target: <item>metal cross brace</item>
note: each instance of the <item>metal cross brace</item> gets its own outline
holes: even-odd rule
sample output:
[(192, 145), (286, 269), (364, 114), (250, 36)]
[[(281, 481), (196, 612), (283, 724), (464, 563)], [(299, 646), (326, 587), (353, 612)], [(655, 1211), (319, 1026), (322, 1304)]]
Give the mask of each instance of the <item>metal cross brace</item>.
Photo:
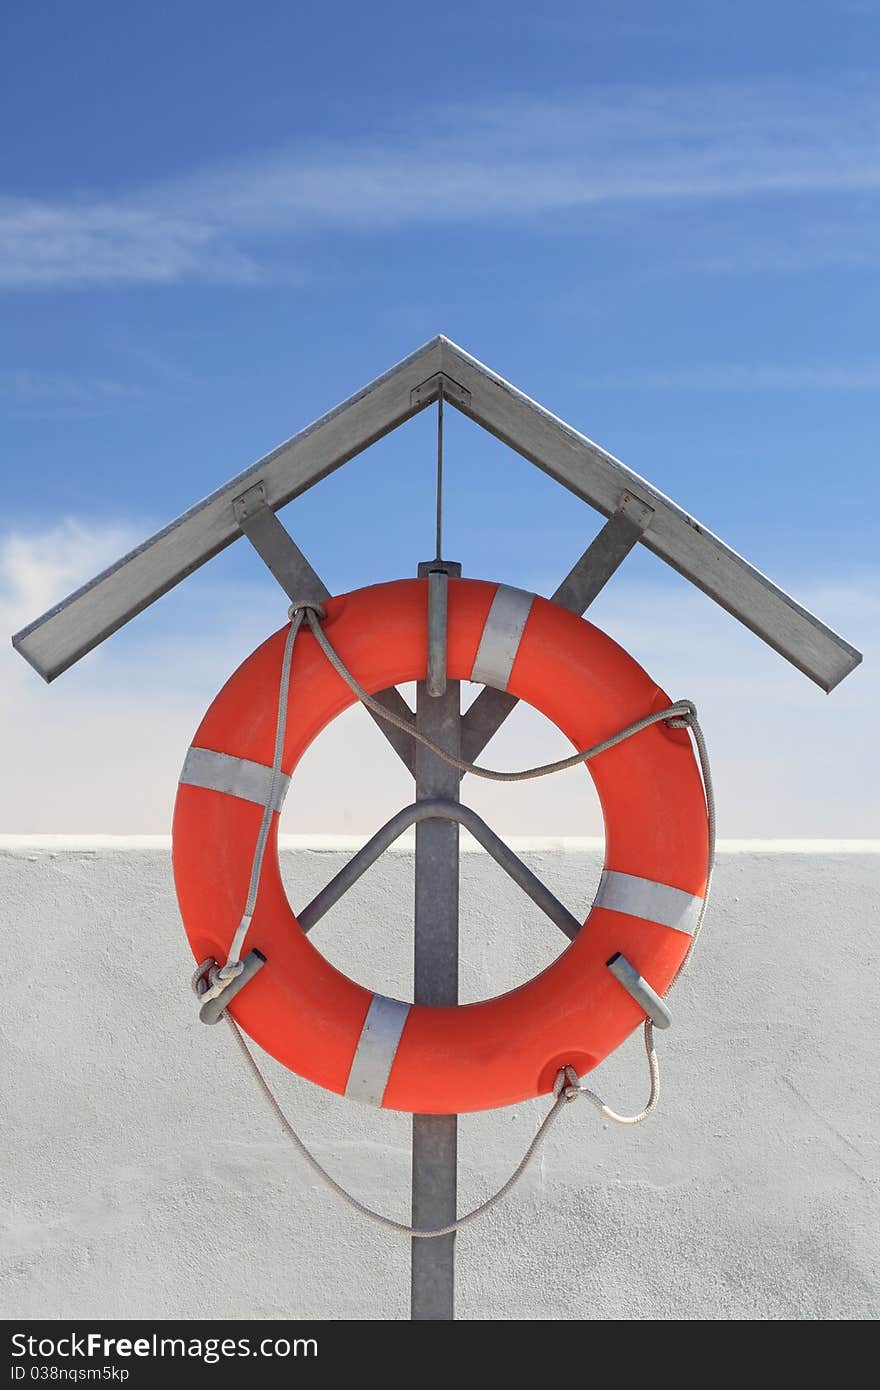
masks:
[[(553, 594), (551, 600), (578, 614), (584, 613), (647, 529), (653, 515), (652, 509), (631, 494), (625, 492), (621, 503)], [(462, 758), (473, 763), (518, 702), (515, 696), (486, 686), (463, 717), (462, 740)]]
[[(234, 513), (241, 529), (292, 602), (311, 600), (321, 603), (330, 597), (330, 592), (267, 503), (263, 484), (257, 484), (234, 502)], [(367, 711), (398, 754), (411, 774), (415, 776), (414, 742), (402, 731), (372, 712)], [(375, 695), (375, 699), (396, 715), (414, 723), (414, 713), (395, 686)]]
[[(551, 600), (575, 613), (584, 613), (650, 525), (652, 509), (627, 492), (618, 507), (553, 594)], [(260, 483), (234, 502), (235, 513), (241, 529), (292, 602), (308, 598), (320, 603), (330, 597), (330, 592), (265, 500)], [(517, 697), (486, 687), (462, 718), (461, 757), (474, 762), (518, 702)], [(435, 620), (440, 615), (432, 645), (438, 674), (429, 673), (437, 682), (437, 696), (445, 689), (445, 640), (441, 645), (436, 638), (445, 628), (445, 589), (433, 587), (442, 574), (460, 573), (460, 566), (434, 561), (419, 566), (419, 574), (427, 577), (433, 590), (430, 611)], [(415, 743), (404, 732), (367, 711), (412, 775), (416, 777)], [(416, 725), (416, 716), (395, 686), (373, 696), (388, 709)], [(439, 674), (442, 662), (442, 684)]]
[[(357, 851), (307, 905), (294, 913), (300, 928), (307, 935), (406, 829), (428, 820), (443, 820), (457, 823), (468, 831), (504, 871), (560, 930), (573, 942), (583, 925), (472, 808), (450, 799), (425, 797), (400, 810)], [(622, 970), (627, 973), (624, 985), (659, 1029), (670, 1027), (672, 1016), (665, 1002), (621, 954), (617, 954), (605, 964), (620, 979)], [(202, 1004), (199, 1014), (202, 1023), (213, 1024), (219, 1022), (232, 999), (241, 991), (267, 962), (267, 957), (256, 947), (242, 961), (242, 971), (217, 995)]]
[[(459, 823), (464, 823), (566, 934), (570, 934), (570, 914), (474, 813), (457, 806), (461, 773), (424, 746), (375, 715), (371, 716), (415, 778), (417, 803), (391, 820), (301, 915), (307, 931), (407, 824), (416, 824), (414, 1002), (438, 1006), (458, 1003)], [(463, 716), (460, 711), (460, 683), (446, 678), (446, 589), (448, 578), (460, 576), (460, 565), (437, 560), (419, 565), (419, 575), (429, 582), (429, 649), (427, 679), (418, 683), (416, 715), (394, 686), (375, 697), (447, 751), (473, 762), (518, 702), (514, 696), (486, 687)], [(413, 1115), (412, 1222), (424, 1229), (450, 1224), (457, 1215), (457, 1115)], [(551, 598), (577, 614), (585, 611), (650, 525), (653, 509), (628, 492)], [(260, 484), (234, 501), (239, 526), (292, 601), (324, 601), (330, 593), (267, 503)], [(411, 1317), (415, 1320), (450, 1320), (454, 1318), (454, 1234), (429, 1240), (413, 1238), (411, 1257)]]

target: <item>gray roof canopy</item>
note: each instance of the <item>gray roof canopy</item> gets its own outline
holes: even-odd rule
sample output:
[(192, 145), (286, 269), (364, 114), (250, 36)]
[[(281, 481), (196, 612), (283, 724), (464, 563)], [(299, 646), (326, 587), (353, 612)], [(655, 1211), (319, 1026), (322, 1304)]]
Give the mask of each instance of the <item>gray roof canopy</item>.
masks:
[(654, 512), (640, 542), (696, 585), (826, 691), (833, 689), (862, 660), (859, 652), (770, 581), (702, 525), (614, 457), (530, 399), (449, 340), (440, 335), (196, 505), (13, 637), (13, 646), (49, 682), (242, 534), (233, 503), (248, 489), (260, 482), (268, 506), (277, 510), (437, 399), (439, 395), (537, 466), (607, 517), (614, 513), (626, 492), (635, 496)]

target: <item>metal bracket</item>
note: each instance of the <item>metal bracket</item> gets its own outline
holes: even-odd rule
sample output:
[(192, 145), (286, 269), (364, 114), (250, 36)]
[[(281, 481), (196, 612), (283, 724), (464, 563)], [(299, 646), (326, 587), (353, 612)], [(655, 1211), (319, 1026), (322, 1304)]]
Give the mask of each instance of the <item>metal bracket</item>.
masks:
[(224, 988), (220, 994), (213, 997), (202, 1005), (199, 1011), (199, 1019), (206, 1024), (214, 1024), (220, 1021), (228, 1005), (241, 991), (264, 965), (267, 958), (257, 949), (252, 949), (242, 962), (243, 968)]
[(418, 567), (418, 577), (428, 579), (428, 658), (426, 682), (427, 694), (436, 698), (446, 693), (448, 577), (461, 577), (461, 563), (438, 560), (429, 562), (421, 562)]
[(466, 829), (521, 889), (571, 941), (583, 925), (472, 808), (444, 797), (432, 797), (414, 803), (402, 809), (374, 834), (296, 917), (303, 932), (309, 933), (326, 914), (406, 829), (424, 821), (440, 819), (456, 823)]
[(262, 508), (268, 507), (265, 485), (261, 480), (233, 500), (233, 513), (236, 521), (240, 528), (244, 530), (244, 523), (259, 513)]
[(445, 694), (447, 681), (447, 628), (448, 606), (448, 571), (441, 569), (431, 569), (428, 573), (428, 652), (426, 686), (428, 696), (439, 697)]
[(663, 999), (640, 974), (627, 958), (620, 953), (616, 953), (606, 963), (608, 970), (636, 1001), (656, 1026), (661, 1029), (668, 1029), (672, 1022), (671, 1012)]
[(471, 392), (443, 372), (437, 372), (412, 390), (410, 398), (412, 407), (424, 407), (438, 398), (442, 389), (443, 398), (460, 407), (467, 407), (471, 401)]

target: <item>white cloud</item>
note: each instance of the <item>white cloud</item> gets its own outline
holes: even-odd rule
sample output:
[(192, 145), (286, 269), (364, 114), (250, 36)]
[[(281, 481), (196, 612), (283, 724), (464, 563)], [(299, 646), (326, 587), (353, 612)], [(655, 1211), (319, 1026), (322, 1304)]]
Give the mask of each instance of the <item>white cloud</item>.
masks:
[(0, 539), (0, 620), (11, 630), (21, 626), (73, 590), (78, 584), (110, 563), (134, 544), (136, 538), (132, 529), (124, 524), (93, 526), (71, 518), (42, 531), (8, 533)]
[(26, 418), (37, 415), (41, 418), (78, 418), (97, 415), (142, 400), (145, 394), (142, 387), (105, 378), (18, 370), (0, 372), (0, 410), (7, 417)]
[[(253, 585), (213, 581), (204, 571), (166, 605), (159, 605), (47, 687), (12, 648), (8, 637), (139, 542), (151, 526), (91, 525), (71, 519), (44, 531), (12, 532), (0, 538), (0, 631), (7, 634), (0, 649), (0, 833), (167, 833), (181, 764), (202, 714), (233, 669), (273, 630), (285, 622), (287, 601), (270, 579)], [(305, 758), (298, 780), (298, 797), (285, 828), (293, 831), (356, 831), (390, 815), (412, 796), (410, 779), (362, 710), (345, 714)], [(349, 756), (353, 740), (360, 748), (355, 762)]]
[(788, 391), (875, 391), (880, 389), (880, 362), (820, 364), (741, 363), (706, 363), (675, 368), (635, 368), (622, 372), (591, 375), (586, 384), (595, 389), (713, 391), (721, 392)]
[(855, 210), (846, 203), (847, 216), (840, 216), (823, 205), (821, 214), (794, 218), (744, 218), (735, 210), (734, 215), (715, 218), (696, 244), (692, 241), (663, 259), (662, 270), (648, 266), (643, 272), (646, 276), (671, 273), (708, 274), (797, 273), (842, 265), (851, 268), (863, 268), (876, 265), (878, 258), (877, 217), (866, 213), (864, 206)]
[[(575, 97), (543, 101), (521, 98), (489, 105), (421, 110), (406, 125), (382, 134), (300, 145), (144, 189), (50, 201), (10, 199), (0, 205), (0, 285), (17, 288), (128, 283), (168, 284), (193, 279), (252, 280), (273, 257), (291, 255), (291, 239), (311, 231), (480, 222), (606, 207), (724, 202), (731, 199), (876, 193), (880, 185), (877, 132), (880, 103), (870, 83), (851, 82), (839, 89), (773, 84), (706, 84), (689, 87), (596, 86)], [(845, 237), (836, 247), (839, 258), (847, 257)]]
[(115, 201), (103, 199), (53, 203), (8, 199), (0, 202), (0, 288), (50, 288), (127, 283), (169, 284), (192, 279), (218, 279), (237, 282), (255, 279), (256, 268), (245, 254), (226, 242), (224, 229), (211, 226), (208, 221), (164, 214), (158, 209), (139, 205), (134, 199), (122, 197)]
[[(722, 834), (729, 837), (867, 838), (880, 836), (875, 725), (880, 692), (880, 575), (869, 573), (836, 582), (793, 584), (798, 598), (865, 651), (867, 661), (828, 698), (701, 594), (675, 578), (654, 587), (632, 584), (621, 574), (598, 599), (592, 614), (676, 698), (688, 695), (698, 704), (712, 754)], [(8, 645), (0, 658), (0, 731), (3, 777), (0, 787), (0, 831), (14, 833), (167, 832), (180, 764), (203, 712), (229, 673), (284, 617), (284, 604), (271, 584), (247, 588), (204, 578), (142, 618), (47, 688)], [(364, 712), (352, 709), (315, 742), (298, 769), (282, 824), (288, 833), (368, 833), (411, 798), (413, 784)], [(0, 541), (0, 622), (10, 634), (130, 546), (149, 528), (88, 526), (71, 521), (40, 534), (10, 534)], [(465, 779), (465, 796), (501, 834), (593, 835), (602, 833), (596, 799), (587, 773), (579, 770), (513, 787)], [(520, 707), (481, 758), (489, 766), (523, 767), (560, 756), (561, 738), (539, 715)], [(534, 583), (533, 577), (511, 574), (510, 582)]]

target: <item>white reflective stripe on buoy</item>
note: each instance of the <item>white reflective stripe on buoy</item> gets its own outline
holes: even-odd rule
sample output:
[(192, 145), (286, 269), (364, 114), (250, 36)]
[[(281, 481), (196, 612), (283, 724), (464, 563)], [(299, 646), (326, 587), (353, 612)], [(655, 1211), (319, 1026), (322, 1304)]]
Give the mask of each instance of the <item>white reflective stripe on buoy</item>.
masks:
[[(265, 807), (268, 801), (272, 779), (272, 767), (264, 764), (207, 749), (192, 746), (188, 751), (180, 777), (180, 783), (229, 794)], [(272, 810), (280, 811), (289, 785), (289, 776), (280, 773)]]
[(665, 884), (620, 872), (604, 870), (593, 906), (608, 909), (644, 919), (692, 935), (696, 927), (703, 904), (702, 898)]
[(504, 585), (499, 585), (491, 605), (481, 636), (470, 679), (505, 691), (519, 647), (525, 625), (535, 597), (532, 593)]
[(407, 1003), (375, 994), (369, 1007), (352, 1063), (345, 1091), (346, 1097), (375, 1106), (381, 1106), (384, 1094), (406, 1020), (412, 1006)]

